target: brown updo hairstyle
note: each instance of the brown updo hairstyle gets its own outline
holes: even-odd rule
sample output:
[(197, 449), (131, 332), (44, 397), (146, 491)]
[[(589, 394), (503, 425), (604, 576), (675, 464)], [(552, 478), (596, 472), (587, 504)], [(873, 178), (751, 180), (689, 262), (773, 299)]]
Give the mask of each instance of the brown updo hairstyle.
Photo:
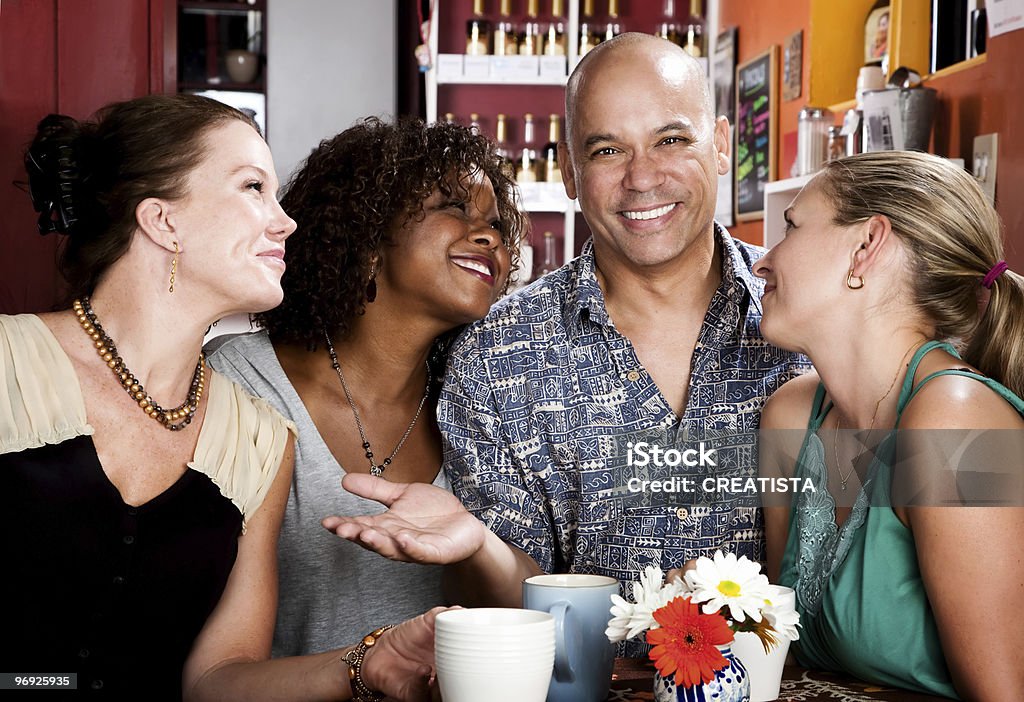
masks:
[(1024, 278), (1007, 270), (995, 280), (990, 292), (980, 285), (988, 271), (1004, 257), (1001, 223), (995, 209), (970, 175), (945, 159), (924, 153), (889, 151), (862, 154), (828, 163), (815, 179), (834, 209), (833, 223), (843, 227), (862, 222), (874, 215), (884, 215), (890, 220), (893, 232), (903, 241), (911, 264), (910, 281), (914, 305), (935, 327), (937, 338), (958, 342), (965, 361), (1024, 397)]
[(242, 112), (217, 101), (194, 95), (151, 95), (108, 105), (97, 112), (92, 121), (80, 122), (66, 115), (52, 114), (43, 119), (24, 158), (34, 206), (39, 215), (40, 233), (58, 232), (67, 235), (60, 254), (60, 270), (68, 284), (71, 298), (91, 294), (105, 271), (127, 251), (136, 227), (135, 209), (142, 200), (152, 197), (175, 201), (187, 195), (186, 178), (200, 164), (208, 147), (206, 136), (214, 128), (230, 120), (239, 120), (259, 131), (254, 122)]
[(276, 342), (299, 343), (314, 351), (323, 340), (325, 329), (333, 336), (345, 337), (355, 316), (365, 311), (367, 284), (374, 258), (383, 254), (392, 233), (411, 219), (423, 220), (423, 203), (438, 189), (446, 196), (468, 197), (466, 176), (486, 175), (495, 191), (502, 240), (509, 251), (513, 270), (517, 267), (520, 240), (527, 233), (528, 221), (518, 207), (516, 186), (492, 142), (468, 127), (445, 123), (427, 124), (416, 118), (403, 118), (392, 124), (370, 117), (334, 137), (321, 142), (292, 177), (281, 200), (282, 207), (299, 225), (288, 242), (286, 250), (287, 269), (282, 279), (284, 302), (277, 308), (254, 316)]

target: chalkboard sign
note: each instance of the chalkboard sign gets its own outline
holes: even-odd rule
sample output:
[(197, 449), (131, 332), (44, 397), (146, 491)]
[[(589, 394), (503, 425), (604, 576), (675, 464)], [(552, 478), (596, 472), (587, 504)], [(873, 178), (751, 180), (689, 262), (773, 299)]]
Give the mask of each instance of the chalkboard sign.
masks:
[(778, 46), (772, 46), (769, 50), (737, 67), (736, 82), (737, 88), (735, 178), (736, 186), (736, 219), (742, 221), (762, 219), (764, 207), (764, 185), (775, 178), (775, 162), (778, 100), (777, 89)]

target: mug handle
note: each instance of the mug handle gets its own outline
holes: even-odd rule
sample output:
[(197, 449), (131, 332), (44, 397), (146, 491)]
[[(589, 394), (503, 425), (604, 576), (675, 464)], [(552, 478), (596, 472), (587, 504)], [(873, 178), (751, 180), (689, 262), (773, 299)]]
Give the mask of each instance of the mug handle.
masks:
[(574, 682), (575, 676), (571, 663), (566, 638), (566, 618), (571, 605), (566, 601), (561, 601), (554, 604), (549, 611), (553, 616), (555, 621), (555, 655), (553, 675), (556, 682)]

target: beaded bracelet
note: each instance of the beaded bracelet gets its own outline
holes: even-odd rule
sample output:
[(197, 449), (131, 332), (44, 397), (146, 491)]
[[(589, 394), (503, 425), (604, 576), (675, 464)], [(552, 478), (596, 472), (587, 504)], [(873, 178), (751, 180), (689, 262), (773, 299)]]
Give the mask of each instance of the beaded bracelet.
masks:
[(342, 659), (348, 668), (350, 683), (354, 702), (379, 702), (385, 698), (384, 694), (370, 690), (363, 680), (361, 669), (367, 650), (373, 647), (384, 632), (392, 628), (396, 625), (385, 625), (368, 634), (351, 650)]

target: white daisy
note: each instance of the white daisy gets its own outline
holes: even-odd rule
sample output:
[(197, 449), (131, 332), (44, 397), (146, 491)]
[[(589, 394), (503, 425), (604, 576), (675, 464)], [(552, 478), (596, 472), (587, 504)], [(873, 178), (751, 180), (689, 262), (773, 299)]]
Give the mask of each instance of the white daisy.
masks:
[(649, 566), (644, 569), (640, 581), (632, 583), (633, 602), (629, 602), (617, 594), (610, 597), (613, 605), (610, 609), (612, 617), (605, 632), (611, 642), (617, 642), (632, 638), (645, 631), (659, 626), (652, 613), (686, 590), (681, 581), (675, 580), (670, 583), (664, 583), (664, 573), (656, 566)]
[(712, 560), (705, 557), (699, 558), (695, 569), (688, 571), (685, 575), (686, 582), (693, 593), (693, 601), (704, 603), (702, 610), (705, 614), (717, 612), (724, 606), (728, 606), (730, 616), (736, 622), (742, 622), (748, 617), (757, 622), (762, 621), (761, 610), (770, 594), (768, 578), (760, 573), (760, 565), (743, 557), (737, 559), (735, 554), (716, 551)]

